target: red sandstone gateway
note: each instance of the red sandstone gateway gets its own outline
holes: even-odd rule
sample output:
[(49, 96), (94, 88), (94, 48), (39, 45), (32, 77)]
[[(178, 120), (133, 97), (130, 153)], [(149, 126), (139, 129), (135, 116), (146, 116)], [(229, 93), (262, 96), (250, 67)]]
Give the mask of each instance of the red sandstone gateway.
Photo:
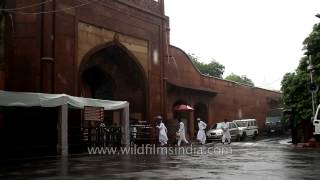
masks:
[[(237, 83), (201, 74), (195, 67), (185, 51), (177, 47), (170, 45), (170, 32), (169, 17), (165, 16), (164, 9), (164, 0), (136, 0), (94, 1), (80, 7), (54, 13), (38, 13), (42, 9), (49, 12), (53, 12), (60, 8), (68, 7), (78, 1), (68, 0), (60, 0), (53, 3), (42, 3), (39, 7), (28, 9), (27, 14), (14, 13), (14, 18), (7, 17), (2, 37), (6, 37), (5, 50), (5, 58), (0, 59), (0, 63), (6, 70), (0, 69), (0, 89), (8, 91), (55, 93), (65, 93), (73, 96), (116, 101), (128, 101), (130, 105), (130, 121), (144, 122), (153, 128), (156, 122), (151, 118), (158, 114), (162, 116), (168, 129), (169, 143), (174, 142), (178, 116), (185, 122), (187, 136), (193, 138), (197, 128), (197, 117), (203, 119), (209, 126), (225, 118), (241, 119), (245, 117), (255, 118), (259, 127), (264, 126), (267, 112), (278, 107), (281, 93)], [(0, 112), (0, 142), (6, 142), (1, 145), (13, 148), (9, 151), (18, 150), (23, 147), (32, 152), (32, 147), (42, 147), (51, 152), (55, 152), (57, 139), (57, 124), (56, 109), (50, 109), (52, 115), (47, 112), (37, 113), (28, 111), (24, 113)], [(84, 139), (93, 139), (94, 133), (87, 133), (83, 130), (85, 125), (81, 110), (71, 109), (69, 115), (69, 151), (74, 152), (79, 151), (79, 145), (83, 144)], [(104, 113), (104, 122), (108, 127), (121, 126), (121, 113), (117, 111)], [(11, 9), (18, 8), (14, 5), (27, 6), (29, 1), (10, 0), (7, 8)], [(16, 132), (15, 137), (8, 136), (6, 132)], [(175, 107), (180, 105), (189, 105), (181, 109)], [(156, 137), (155, 132), (150, 138)]]

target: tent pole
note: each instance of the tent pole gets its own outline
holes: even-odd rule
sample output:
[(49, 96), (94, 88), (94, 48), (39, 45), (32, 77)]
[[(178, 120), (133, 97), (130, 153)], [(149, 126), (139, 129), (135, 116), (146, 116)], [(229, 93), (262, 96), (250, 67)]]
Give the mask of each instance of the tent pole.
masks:
[(57, 148), (58, 154), (62, 155), (63, 156), (68, 156), (68, 104), (67, 104), (60, 106), (59, 117), (57, 128), (58, 134), (58, 141)]
[(130, 145), (130, 141), (129, 126), (129, 106), (122, 109), (121, 114), (122, 112), (121, 119), (121, 144), (127, 147), (131, 146)]

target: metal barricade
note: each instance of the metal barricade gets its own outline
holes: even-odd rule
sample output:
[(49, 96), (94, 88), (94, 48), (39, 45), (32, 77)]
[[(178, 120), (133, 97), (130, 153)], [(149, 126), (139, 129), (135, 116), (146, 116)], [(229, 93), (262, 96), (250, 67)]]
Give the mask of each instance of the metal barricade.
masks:
[(86, 128), (84, 131), (83, 136), (83, 140), (92, 146), (103, 147), (108, 147), (106, 146), (113, 147), (120, 147), (121, 145), (121, 128), (119, 127), (108, 127), (103, 123), (99, 123), (97, 128)]
[(139, 145), (145, 144), (149, 143), (150, 144), (155, 142), (155, 134), (154, 130), (155, 130), (152, 126), (148, 125), (142, 125), (138, 124), (140, 125), (131, 125), (130, 128), (130, 145), (133, 146), (134, 144)]

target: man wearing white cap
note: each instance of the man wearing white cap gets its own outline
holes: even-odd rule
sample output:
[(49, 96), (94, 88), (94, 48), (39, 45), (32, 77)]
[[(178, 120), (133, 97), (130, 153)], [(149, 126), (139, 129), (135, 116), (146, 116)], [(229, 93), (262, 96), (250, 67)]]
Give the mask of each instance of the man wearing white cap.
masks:
[(157, 126), (156, 126), (159, 130), (159, 141), (161, 145), (162, 146), (166, 145), (168, 140), (167, 133), (167, 129), (163, 122), (161, 121), (163, 120), (162, 116), (157, 116), (156, 119), (158, 119), (160, 122), (161, 123)]
[(187, 144), (188, 144), (190, 143), (186, 140), (185, 133), (185, 128), (184, 124), (181, 120), (180, 118), (179, 121), (179, 129), (177, 133), (179, 136), (178, 143), (177, 143), (179, 147), (181, 145), (181, 141), (183, 141)]
[(222, 142), (224, 145), (227, 139), (229, 145), (231, 142), (231, 136), (229, 130), (229, 124), (227, 119), (224, 119), (224, 121), (222, 124), (223, 135), (222, 138)]
[(197, 140), (201, 142), (203, 144), (205, 144), (206, 140), (206, 137), (205, 130), (207, 126), (207, 124), (200, 120), (202, 119), (198, 118), (197, 117), (198, 125), (198, 129)]

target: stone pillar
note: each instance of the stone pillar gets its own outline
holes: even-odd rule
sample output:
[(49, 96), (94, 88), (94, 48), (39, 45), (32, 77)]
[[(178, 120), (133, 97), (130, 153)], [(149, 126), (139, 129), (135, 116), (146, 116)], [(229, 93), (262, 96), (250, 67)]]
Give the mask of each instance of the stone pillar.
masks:
[(189, 135), (190, 137), (188, 138), (193, 139), (194, 139), (194, 111), (192, 111), (191, 113), (190, 111), (189, 120)]
[[(55, 19), (55, 13), (46, 13), (41, 15), (41, 48), (40, 71), (41, 75), (40, 76), (40, 91), (42, 92), (49, 93), (53, 93), (54, 91), (54, 56), (55, 52), (54, 48), (55, 40), (55, 25), (54, 27)], [(42, 11), (54, 11), (55, 9), (55, 0), (54, 0), (50, 3), (46, 3), (42, 5)]]
[(53, 93), (54, 91), (53, 83), (55, 82), (53, 80), (54, 76), (54, 72), (53, 68), (54, 64), (54, 61), (52, 57), (42, 57), (41, 60), (40, 64), (41, 72), (41, 83), (40, 81), (41, 87), (41, 92), (48, 93)]

